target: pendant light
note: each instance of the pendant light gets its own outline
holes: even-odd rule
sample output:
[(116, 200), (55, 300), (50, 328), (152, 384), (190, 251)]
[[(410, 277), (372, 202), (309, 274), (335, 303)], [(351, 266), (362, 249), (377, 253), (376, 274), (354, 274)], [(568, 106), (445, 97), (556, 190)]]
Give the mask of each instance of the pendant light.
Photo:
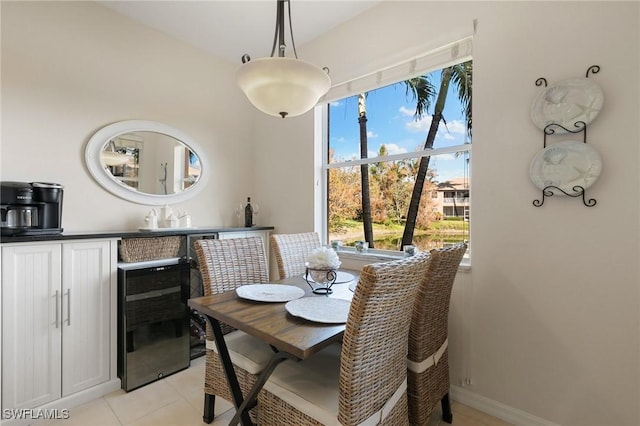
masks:
[(114, 141), (110, 140), (107, 147), (100, 153), (101, 162), (103, 166), (119, 166), (127, 163), (132, 159), (129, 155), (122, 153), (116, 151), (116, 146)]
[[(277, 11), (276, 26), (271, 56), (252, 61), (246, 53), (242, 58), (243, 65), (239, 69), (236, 76), (236, 81), (251, 103), (261, 111), (272, 116), (291, 117), (303, 114), (315, 106), (320, 98), (329, 90), (331, 82), (326, 70), (298, 59), (294, 41), (291, 20), (291, 13), (289, 0), (277, 0)], [(292, 46), (295, 58), (285, 58), (285, 50), (284, 7), (286, 2), (288, 9), (288, 15)], [(278, 55), (273, 57), (277, 46)]]
[(104, 166), (118, 166), (123, 165), (129, 162), (131, 158), (128, 155), (116, 152), (106, 151), (101, 151), (101, 161)]

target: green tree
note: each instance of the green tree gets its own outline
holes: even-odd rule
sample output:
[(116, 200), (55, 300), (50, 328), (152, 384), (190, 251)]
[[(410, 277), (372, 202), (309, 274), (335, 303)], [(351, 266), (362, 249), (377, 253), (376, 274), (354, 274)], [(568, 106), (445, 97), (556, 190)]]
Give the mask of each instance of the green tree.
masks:
[[(377, 184), (378, 190), (384, 206), (384, 216), (380, 214), (375, 214), (374, 218), (376, 222), (385, 223), (392, 220), (395, 224), (400, 224), (404, 217), (410, 197), (413, 179), (413, 175), (412, 170), (413, 166), (411, 160), (401, 160), (397, 161), (392, 161), (378, 162), (371, 165), (371, 175)], [(389, 154), (385, 144), (379, 148), (378, 156), (382, 158)]]
[[(443, 113), (450, 83), (454, 84), (464, 112), (468, 131), (470, 136), (472, 127), (471, 101), (472, 91), (472, 62), (470, 61), (444, 68), (441, 73), (441, 84), (438, 92), (431, 123), (424, 145), (424, 149), (432, 149), (440, 122), (446, 123)], [(421, 158), (406, 218), (406, 223), (403, 234), (401, 246), (412, 244), (422, 194), (426, 179), (429, 166), (430, 156), (426, 156)], [(428, 75), (405, 81), (407, 92), (412, 94), (417, 101), (415, 115), (419, 119), (430, 107), (432, 99), (436, 96)]]
[[(343, 224), (347, 220), (354, 220), (358, 219), (360, 208), (359, 174), (354, 167), (347, 168), (329, 169), (329, 191), (328, 196), (329, 210), (329, 226), (330, 232), (341, 233), (347, 231)], [(330, 156), (333, 157), (333, 152), (330, 152)]]

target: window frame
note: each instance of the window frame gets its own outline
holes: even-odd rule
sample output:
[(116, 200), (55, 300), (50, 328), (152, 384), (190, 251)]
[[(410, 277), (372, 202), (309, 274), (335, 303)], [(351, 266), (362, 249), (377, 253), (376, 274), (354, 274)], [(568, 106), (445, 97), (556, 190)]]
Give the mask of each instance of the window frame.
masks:
[[(330, 102), (351, 97), (361, 92), (367, 92), (391, 85), (413, 77), (425, 74), (473, 59), (471, 54), (472, 36), (427, 52), (423, 55), (352, 80), (335, 85), (320, 101), (314, 110), (315, 140), (315, 180), (317, 190), (315, 200), (317, 208), (315, 209), (314, 226), (319, 233), (323, 244), (329, 244), (328, 213), (328, 202), (329, 170), (375, 163), (411, 159), (420, 159), (424, 157), (467, 152), (470, 159), (472, 155), (472, 143), (466, 142), (459, 145), (422, 150), (384, 156), (329, 163), (329, 106)], [(353, 247), (343, 247), (340, 251), (341, 258), (371, 261), (400, 258), (404, 255), (402, 251), (377, 249), (371, 249), (366, 253), (357, 253)], [(466, 268), (470, 266), (470, 247), (461, 265)], [(465, 219), (469, 221), (469, 241), (471, 233), (471, 221), (465, 208)], [(469, 196), (469, 211), (472, 204), (471, 190)], [(371, 82), (375, 75), (375, 83)]]

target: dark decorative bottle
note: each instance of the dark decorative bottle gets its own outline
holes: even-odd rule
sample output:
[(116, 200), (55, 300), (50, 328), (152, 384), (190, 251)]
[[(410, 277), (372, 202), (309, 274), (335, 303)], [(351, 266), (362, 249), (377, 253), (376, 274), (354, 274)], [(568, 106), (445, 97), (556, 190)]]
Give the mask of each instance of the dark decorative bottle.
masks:
[(249, 196), (247, 200), (247, 204), (245, 207), (245, 227), (252, 227), (253, 225), (253, 209), (250, 203), (250, 198)]

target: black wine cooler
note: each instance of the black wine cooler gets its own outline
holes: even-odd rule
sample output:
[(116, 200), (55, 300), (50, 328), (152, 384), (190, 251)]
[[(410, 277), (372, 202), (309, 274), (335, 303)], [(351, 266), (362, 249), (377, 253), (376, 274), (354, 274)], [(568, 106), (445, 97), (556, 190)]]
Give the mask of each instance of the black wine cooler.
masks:
[(190, 313), (187, 303), (190, 293), (190, 266), (188, 262), (171, 259), (169, 264), (162, 264), (162, 261), (156, 261), (150, 266), (149, 262), (119, 264), (118, 273), (118, 373), (124, 390), (129, 391), (189, 367), (190, 361)]

